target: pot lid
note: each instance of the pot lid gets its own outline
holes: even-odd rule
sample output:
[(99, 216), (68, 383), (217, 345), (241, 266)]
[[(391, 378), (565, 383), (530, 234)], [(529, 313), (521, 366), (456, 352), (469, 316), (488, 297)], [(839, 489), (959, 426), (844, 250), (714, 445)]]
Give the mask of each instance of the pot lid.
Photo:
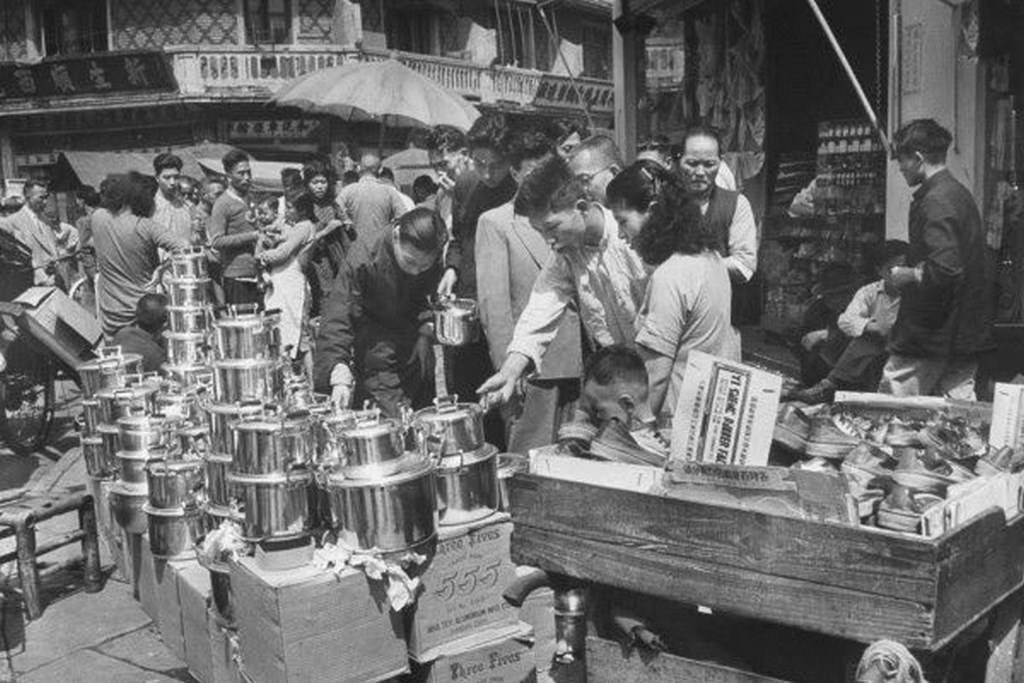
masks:
[(231, 429), (241, 432), (275, 433), (282, 431), (285, 426), (281, 420), (270, 417), (253, 417), (240, 420), (230, 425)]
[(119, 434), (120, 431), (117, 425), (106, 423), (101, 423), (97, 425), (97, 432), (101, 433), (114, 434)]
[(230, 403), (212, 403), (205, 408), (210, 412), (220, 415), (234, 416), (259, 414), (264, 412), (265, 408), (263, 402), (254, 401), (252, 402)]
[(134, 399), (138, 399), (150, 397), (158, 391), (159, 387), (156, 383), (148, 381), (144, 381), (140, 383), (122, 387), (112, 387), (103, 389), (96, 393), (96, 399), (119, 401), (117, 400), (124, 400), (129, 401)]
[(345, 488), (359, 488), (382, 487), (398, 484), (418, 478), (434, 471), (434, 466), (429, 460), (415, 453), (407, 453), (398, 460), (388, 463), (390, 474), (384, 475), (375, 474), (373, 465), (358, 466), (355, 471), (355, 477), (344, 468), (340, 468), (327, 474), (327, 481), (329, 485)]
[(206, 342), (206, 333), (202, 332), (182, 332), (164, 331), (163, 336), (169, 340), (183, 341)]
[(176, 473), (202, 470), (202, 461), (197, 459), (189, 460), (167, 460), (158, 459), (150, 461), (146, 466), (146, 469), (151, 472), (163, 472)]
[(178, 506), (171, 508), (161, 508), (155, 507), (147, 502), (143, 506), (143, 511), (148, 515), (156, 517), (175, 518), (184, 518), (186, 515), (184, 508), (180, 506)]
[(396, 436), (401, 437), (402, 428), (401, 424), (393, 420), (387, 419), (382, 419), (378, 421), (368, 422), (358, 422), (350, 429), (344, 430), (341, 434), (342, 438), (349, 440), (354, 440), (372, 438), (383, 436)]
[(140, 498), (148, 498), (148, 485), (145, 483), (130, 483), (116, 480), (110, 484), (109, 493), (113, 496), (120, 496)]
[(81, 444), (84, 448), (86, 446), (93, 447), (102, 446), (103, 442), (102, 437), (98, 436), (81, 436)]
[(166, 280), (170, 286), (186, 287), (195, 288), (208, 286), (210, 282), (210, 278), (206, 277), (197, 278), (191, 277), (170, 277)]
[(127, 353), (121, 352), (120, 347), (114, 347), (118, 349), (116, 353), (89, 360), (79, 364), (76, 369), (80, 372), (101, 371), (99, 370), (116, 371), (126, 367), (128, 365), (136, 365), (141, 364), (142, 358), (141, 354), (128, 352)]
[(165, 460), (167, 455), (165, 449), (151, 449), (138, 451), (120, 450), (116, 451), (115, 456), (118, 459), (129, 460), (156, 461)]
[(472, 465), (494, 458), (497, 454), (497, 447), (486, 443), (484, 446), (476, 450), (456, 455), (450, 455), (442, 457), (438, 464), (438, 469), (442, 472)]
[(233, 369), (270, 368), (277, 365), (278, 361), (273, 359), (224, 359), (215, 361), (213, 364), (216, 369), (223, 369), (228, 370)]
[(168, 421), (164, 416), (156, 414), (139, 414), (134, 415), (126, 415), (118, 418), (117, 423), (119, 428), (125, 431), (152, 431), (164, 429), (167, 425)]
[(276, 472), (272, 474), (250, 475), (239, 474), (234, 472), (229, 472), (227, 478), (228, 482), (244, 485), (276, 486), (285, 485), (307, 485), (312, 481), (313, 473), (307, 470), (294, 470), (287, 472)]
[(457, 402), (458, 396), (447, 396), (434, 399), (434, 407), (421, 409), (414, 414), (413, 418), (414, 422), (426, 422), (446, 424), (471, 419), (475, 419), (481, 416), (481, 409), (475, 404)]
[(165, 308), (170, 312), (181, 313), (186, 315), (193, 314), (201, 314), (205, 315), (209, 311), (209, 306), (205, 305), (169, 305)]

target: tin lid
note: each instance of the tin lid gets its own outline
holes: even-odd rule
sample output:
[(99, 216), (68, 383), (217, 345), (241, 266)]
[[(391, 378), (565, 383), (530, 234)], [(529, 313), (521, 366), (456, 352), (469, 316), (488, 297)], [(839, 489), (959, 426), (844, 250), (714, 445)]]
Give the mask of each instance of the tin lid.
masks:
[(215, 369), (248, 369), (252, 368), (269, 369), (279, 364), (279, 361), (275, 359), (222, 359), (214, 361), (213, 365)]
[(408, 453), (400, 459), (400, 465), (394, 473), (381, 476), (373, 476), (371, 467), (367, 466), (359, 469), (357, 476), (353, 476), (341, 468), (327, 474), (327, 481), (329, 486), (344, 488), (360, 488), (383, 487), (399, 484), (424, 476), (433, 472), (435, 468), (430, 461), (415, 453)]
[(424, 408), (413, 414), (413, 422), (423, 422), (441, 424), (446, 424), (463, 421), (467, 419), (478, 419), (481, 415), (481, 410), (478, 405), (469, 403), (458, 403), (458, 397), (453, 395), (435, 398), (433, 408)]
[(156, 474), (167, 473), (175, 473), (195, 471), (200, 471), (203, 465), (202, 461), (198, 459), (178, 460), (152, 459), (146, 465), (146, 471)]
[(455, 470), (482, 462), (494, 458), (497, 454), (498, 448), (490, 444), (486, 444), (477, 450), (455, 455), (450, 455), (440, 458), (437, 466), (439, 471), (443, 472)]
[(168, 340), (172, 340), (186, 342), (192, 341), (198, 343), (205, 343), (207, 336), (205, 332), (184, 332), (164, 331), (163, 336)]
[(194, 277), (170, 277), (166, 279), (169, 286), (197, 288), (200, 287), (205, 287), (209, 285), (211, 280), (207, 277), (196, 278)]
[(284, 422), (271, 416), (264, 415), (255, 417), (246, 417), (230, 424), (229, 428), (235, 431), (244, 432), (271, 433), (277, 433), (281, 431), (285, 428)]
[(147, 502), (142, 507), (143, 511), (148, 515), (156, 517), (171, 518), (183, 518), (187, 515), (182, 505), (171, 508), (161, 508), (155, 507)]
[(134, 384), (121, 387), (111, 387), (102, 389), (96, 393), (96, 398), (105, 400), (122, 401), (129, 401), (148, 398), (154, 394), (159, 390), (159, 386), (156, 382), (146, 379)]
[(261, 401), (245, 401), (234, 403), (212, 403), (205, 408), (210, 412), (220, 415), (233, 416), (256, 415), (264, 413), (267, 408)]
[(286, 472), (276, 472), (272, 474), (254, 475), (247, 475), (229, 472), (227, 476), (228, 482), (244, 485), (273, 486), (287, 485), (292, 486), (305, 486), (312, 482), (313, 474), (310, 470), (297, 469)]
[(122, 431), (132, 432), (136, 432), (140, 431), (145, 432), (160, 431), (168, 427), (171, 421), (161, 414), (142, 412), (144, 413), (132, 413), (119, 417), (117, 421), (118, 428)]
[(140, 365), (142, 361), (141, 354), (128, 352), (124, 353), (119, 345), (103, 346), (99, 351), (100, 357), (79, 363), (76, 368), (79, 372), (100, 371), (98, 370), (116, 371), (131, 365)]
[(120, 496), (140, 498), (144, 498), (148, 499), (148, 485), (145, 483), (130, 483), (119, 480), (115, 480), (110, 484), (109, 493), (113, 496)]

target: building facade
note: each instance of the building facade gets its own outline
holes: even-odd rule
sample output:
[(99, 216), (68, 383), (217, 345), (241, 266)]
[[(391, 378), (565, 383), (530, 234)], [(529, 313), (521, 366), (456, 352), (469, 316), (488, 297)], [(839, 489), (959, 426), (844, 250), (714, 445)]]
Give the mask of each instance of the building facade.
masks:
[[(266, 106), (267, 98), (290, 78), (339, 64), (395, 57), (481, 107), (531, 115), (589, 118), (595, 127), (611, 126), (612, 111), (610, 3), (603, 0), (568, 0), (539, 4), (532, 0), (164, 0), (6, 0), (0, 4), (0, 174), (6, 179), (50, 174), (59, 150), (151, 151), (207, 141), (236, 144), (266, 159), (292, 160), (311, 151), (332, 152), (343, 145), (350, 148), (377, 143), (377, 127)], [(385, 146), (396, 150), (406, 145), (409, 131), (389, 131)]]

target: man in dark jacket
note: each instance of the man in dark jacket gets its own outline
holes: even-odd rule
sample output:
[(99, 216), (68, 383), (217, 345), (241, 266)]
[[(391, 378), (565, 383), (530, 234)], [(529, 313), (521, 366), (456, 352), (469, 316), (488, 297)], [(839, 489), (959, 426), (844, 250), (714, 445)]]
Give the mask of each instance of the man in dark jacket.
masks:
[(974, 401), (974, 385), (978, 356), (992, 347), (993, 302), (992, 298), (993, 276), (987, 260), (984, 233), (978, 208), (969, 191), (946, 169), (946, 153), (952, 141), (951, 133), (930, 119), (913, 120), (898, 131), (894, 140), (894, 155), (909, 186), (916, 186), (909, 214), (909, 247), (907, 266), (892, 268), (892, 281), (901, 293), (901, 306), (891, 337), (889, 358), (879, 390), (899, 396), (938, 395)]
[(140, 298), (136, 307), (136, 317), (133, 324), (120, 329), (113, 337), (113, 343), (121, 348), (124, 353), (136, 353), (142, 356), (142, 367), (144, 372), (158, 372), (167, 361), (166, 343), (163, 334), (167, 324), (167, 299), (163, 294), (147, 293)]

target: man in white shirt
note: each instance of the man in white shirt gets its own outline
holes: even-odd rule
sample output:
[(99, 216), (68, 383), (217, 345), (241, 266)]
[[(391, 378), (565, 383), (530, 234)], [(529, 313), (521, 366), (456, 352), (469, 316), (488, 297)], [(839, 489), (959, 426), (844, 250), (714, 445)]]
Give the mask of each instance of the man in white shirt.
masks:
[(176, 238), (192, 242), (192, 210), (180, 193), (178, 183), (183, 165), (182, 159), (173, 153), (166, 152), (157, 155), (152, 162), (158, 187), (154, 199), (155, 208), (152, 220), (170, 230)]
[(851, 339), (827, 377), (811, 387), (794, 391), (788, 398), (797, 401), (813, 404), (829, 401), (837, 390), (872, 390), (878, 385), (888, 354), (886, 348), (890, 334), (899, 312), (900, 294), (891, 279), (891, 269), (905, 264), (909, 244), (899, 240), (890, 240), (884, 244), (882, 262), (878, 269), (880, 279), (859, 288), (837, 322), (838, 328)]
[(0, 224), (0, 228), (11, 234), (27, 248), (31, 251), (31, 261), (33, 269), (33, 285), (56, 285), (56, 280), (53, 265), (60, 252), (55, 232), (43, 217), (50, 196), (48, 186), (42, 181), (30, 180), (25, 183), (23, 190), (25, 203), (23, 207)]
[(530, 370), (539, 371), (546, 350), (555, 337), (563, 315), (574, 300), (578, 301), (584, 329), (595, 348), (621, 344), (632, 347), (636, 337), (635, 320), (646, 289), (647, 274), (641, 259), (618, 234), (618, 227), (613, 215), (593, 198), (604, 193), (615, 172), (608, 172), (616, 163), (608, 163), (609, 155), (593, 154), (594, 146), (584, 141), (574, 154), (588, 153), (588, 158), (573, 157), (572, 168), (560, 156), (547, 159), (522, 180), (515, 202), (515, 212), (528, 217), (532, 227), (542, 233), (554, 252), (542, 269), (513, 333), (502, 367), (477, 390), (490, 405), (507, 402)]

